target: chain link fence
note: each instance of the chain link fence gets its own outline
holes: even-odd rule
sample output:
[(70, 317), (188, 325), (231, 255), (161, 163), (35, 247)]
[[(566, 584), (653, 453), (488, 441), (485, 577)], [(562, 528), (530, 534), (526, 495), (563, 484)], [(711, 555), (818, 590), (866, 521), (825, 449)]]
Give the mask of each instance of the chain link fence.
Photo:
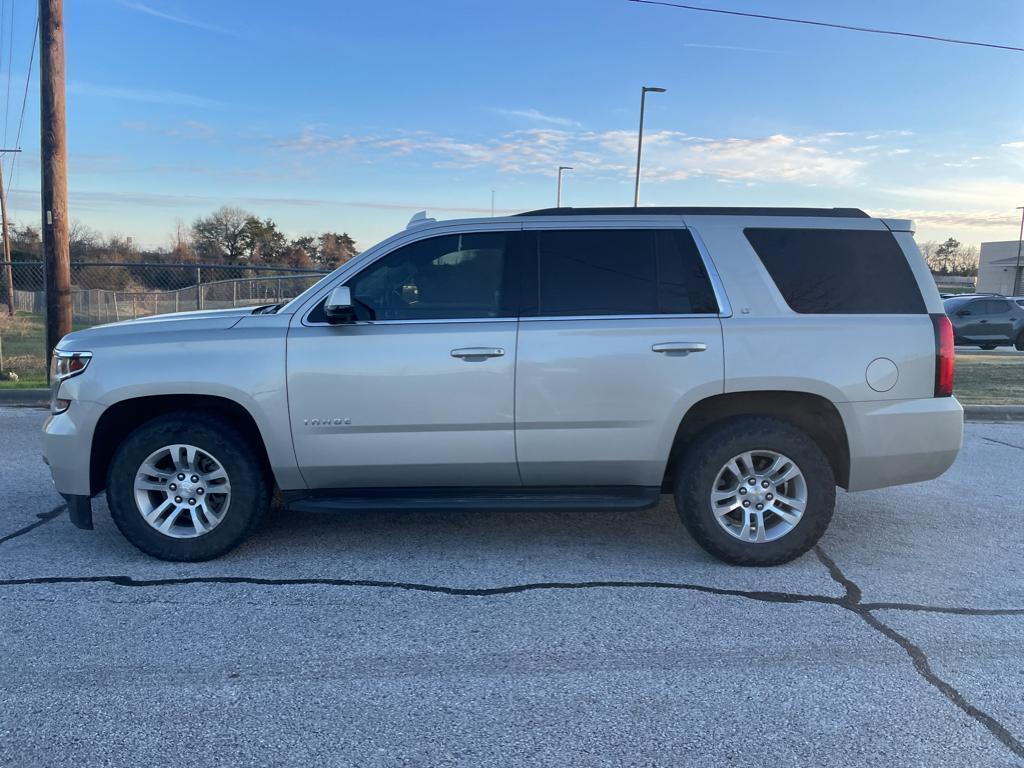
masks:
[[(81, 261), (71, 263), (73, 329), (164, 313), (262, 305), (286, 301), (293, 298), (322, 277), (329, 269), (247, 265), (188, 264), (159, 262), (127, 263)], [(0, 386), (43, 386), (46, 378), (45, 319), (46, 303), (44, 263), (40, 261), (15, 260), (10, 262), (0, 261)], [(8, 307), (15, 309), (12, 317)]]

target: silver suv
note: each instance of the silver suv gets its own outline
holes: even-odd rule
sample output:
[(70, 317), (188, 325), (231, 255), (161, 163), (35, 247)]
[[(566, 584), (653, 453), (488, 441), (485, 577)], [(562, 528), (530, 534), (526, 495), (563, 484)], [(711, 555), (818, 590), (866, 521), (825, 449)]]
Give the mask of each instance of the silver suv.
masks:
[(76, 526), (92, 528), (91, 497), (105, 489), (112, 518), (130, 542), (160, 559), (191, 561), (213, 558), (235, 547), (258, 524), (276, 489), (294, 510), (522, 508), (646, 508), (670, 492), (685, 526), (706, 551), (733, 564), (771, 566), (799, 556), (819, 539), (833, 514), (836, 485), (852, 491), (932, 479), (950, 467), (962, 443), (962, 408), (952, 396), (954, 337), (932, 278), (913, 241), (911, 221), (873, 219), (857, 209), (559, 208), (510, 217), (438, 222), (417, 215), (406, 230), (363, 253), (285, 305), (150, 317), (71, 333), (60, 342), (54, 361), (52, 414), (44, 426), (46, 458)]

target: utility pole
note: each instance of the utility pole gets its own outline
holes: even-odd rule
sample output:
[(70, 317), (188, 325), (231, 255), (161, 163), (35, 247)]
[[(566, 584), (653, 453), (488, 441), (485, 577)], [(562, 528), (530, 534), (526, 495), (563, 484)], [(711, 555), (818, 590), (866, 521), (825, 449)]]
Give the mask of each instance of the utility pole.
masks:
[(561, 207), (560, 202), (562, 182), (562, 173), (566, 170), (573, 170), (573, 167), (567, 166), (559, 166), (557, 172), (556, 207)]
[(1024, 243), (1024, 207), (1018, 207), (1017, 210), (1022, 210), (1021, 227), (1018, 243), (1018, 248), (1014, 275), (1012, 295), (1016, 297), (1021, 295), (1021, 248)]
[(3, 258), (5, 266), (6, 296), (9, 316), (13, 317), (15, 313), (14, 302), (14, 291), (13, 276), (6, 201), (6, 192), (3, 175), (2, 155), (6, 153), (16, 153), (22, 151), (18, 149), (0, 149), (0, 218), (2, 225)]
[(65, 76), (63, 0), (39, 0), (40, 66), (41, 180), (42, 242), (46, 279), (46, 330), (47, 364), (58, 341), (71, 331), (70, 268), (67, 186), (67, 157), (65, 103)]

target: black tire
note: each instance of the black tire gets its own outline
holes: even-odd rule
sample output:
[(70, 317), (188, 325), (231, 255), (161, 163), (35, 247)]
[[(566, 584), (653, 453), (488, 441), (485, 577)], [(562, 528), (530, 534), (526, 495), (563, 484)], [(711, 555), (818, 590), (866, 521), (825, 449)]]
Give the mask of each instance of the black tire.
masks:
[(1024, 351), (1024, 331), (1022, 331), (1016, 339), (1014, 347), (1018, 351)]
[[(202, 561), (217, 557), (234, 548), (256, 527), (269, 506), (271, 495), (269, 478), (263, 463), (249, 446), (249, 442), (232, 423), (210, 412), (175, 412), (148, 421), (130, 433), (116, 450), (107, 471), (107, 499), (113, 520), (124, 536), (140, 550), (159, 559), (182, 562)], [(230, 502), (222, 521), (205, 534), (192, 538), (175, 538), (161, 533), (144, 520), (135, 499), (134, 483), (138, 469), (152, 452), (176, 443), (191, 444), (216, 457), (230, 478), (231, 490)]]
[[(830, 521), (835, 507), (835, 479), (829, 461), (814, 440), (791, 424), (771, 417), (740, 416), (720, 421), (697, 436), (687, 448), (674, 479), (676, 507), (685, 526), (700, 546), (717, 558), (732, 564), (744, 566), (771, 566), (788, 562), (807, 552), (821, 538)], [(709, 498), (718, 474), (730, 459), (750, 450), (770, 450), (790, 458), (802, 471), (807, 487), (807, 504), (802, 516), (790, 531), (776, 540), (757, 543), (743, 541), (730, 535), (717, 521)]]

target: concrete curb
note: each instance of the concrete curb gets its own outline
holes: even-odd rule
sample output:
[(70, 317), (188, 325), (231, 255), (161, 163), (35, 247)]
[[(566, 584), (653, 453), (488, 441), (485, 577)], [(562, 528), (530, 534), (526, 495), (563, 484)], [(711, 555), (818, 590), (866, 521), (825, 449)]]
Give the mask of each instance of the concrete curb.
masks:
[(980, 405), (964, 404), (965, 421), (991, 421), (1024, 420), (1024, 405)]
[(49, 407), (50, 399), (50, 390), (39, 388), (13, 388), (9, 389), (5, 388), (0, 388), (0, 406), (33, 406)]
[[(965, 421), (1003, 421), (1024, 420), (1024, 405), (980, 405), (964, 404)], [(22, 389), (0, 389), (0, 406), (49, 407), (50, 393), (49, 389), (33, 388)]]
[(0, 389), (0, 406), (16, 406), (50, 408), (50, 389)]

